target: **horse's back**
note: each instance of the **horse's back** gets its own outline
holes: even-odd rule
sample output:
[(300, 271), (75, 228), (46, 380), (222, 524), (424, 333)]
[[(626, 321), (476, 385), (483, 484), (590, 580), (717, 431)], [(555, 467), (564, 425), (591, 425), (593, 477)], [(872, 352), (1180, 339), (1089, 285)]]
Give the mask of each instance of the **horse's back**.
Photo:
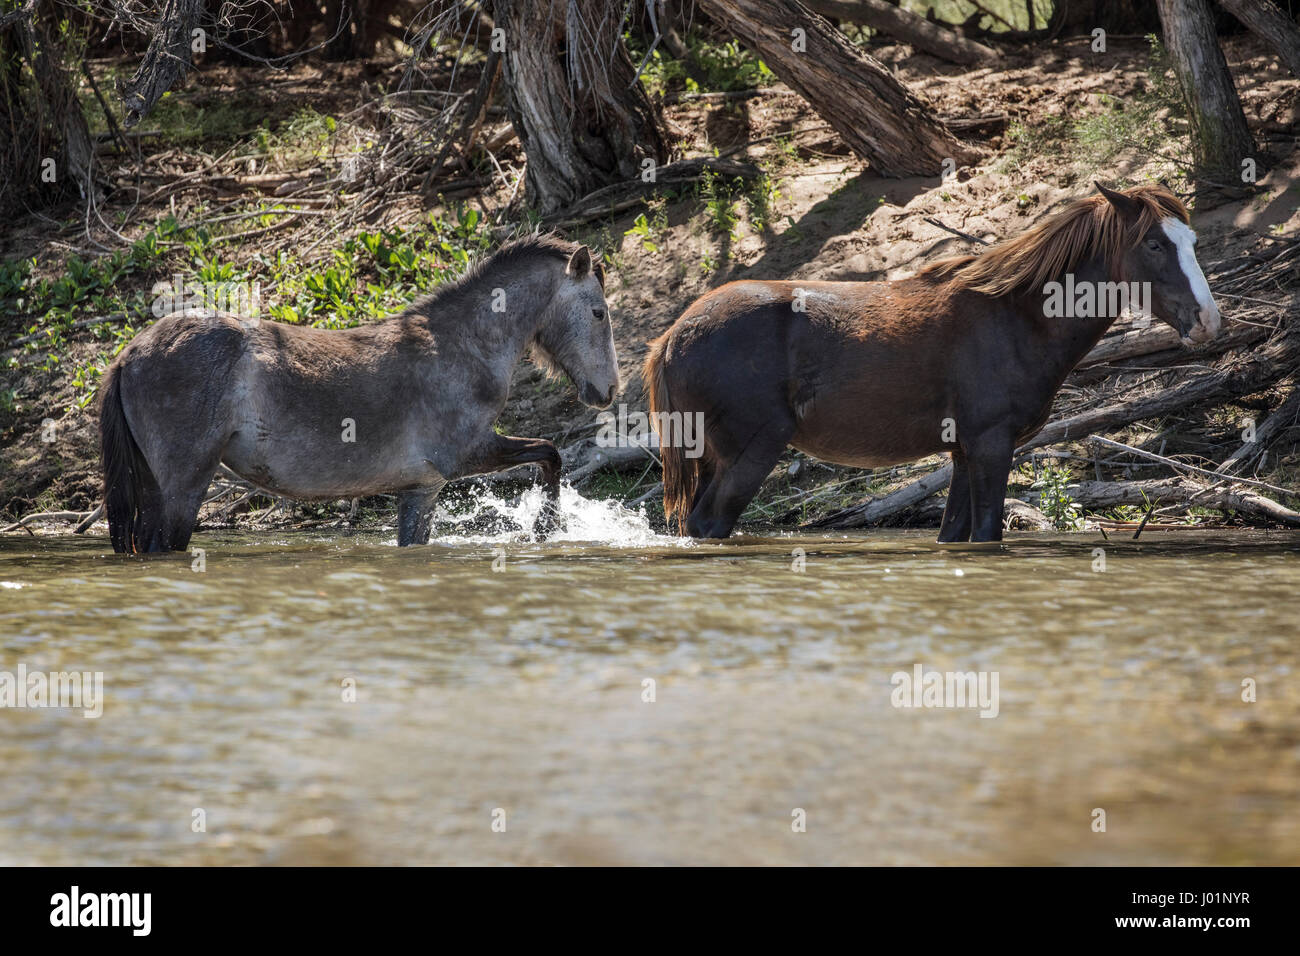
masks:
[(929, 283), (846, 282), (777, 280), (770, 281), (744, 280), (725, 284), (694, 301), (663, 337), (663, 355), (670, 368), (675, 364), (682, 373), (700, 373), (727, 363), (790, 377), (834, 375), (836, 367), (857, 368), (874, 360), (894, 367), (905, 357), (911, 344), (927, 337), (932, 355), (945, 325), (943, 300), (929, 293)]

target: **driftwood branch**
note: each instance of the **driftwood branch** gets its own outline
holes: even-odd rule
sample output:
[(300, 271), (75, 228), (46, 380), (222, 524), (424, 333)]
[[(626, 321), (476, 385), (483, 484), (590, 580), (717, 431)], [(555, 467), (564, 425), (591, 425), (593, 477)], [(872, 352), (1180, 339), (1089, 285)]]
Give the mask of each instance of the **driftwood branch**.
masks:
[[(1137, 448), (1096, 435), (1089, 436), (1088, 443), (1100, 445), (1158, 462), (1176, 470), (1181, 470), (1211, 477), (1220, 477), (1220, 473), (1196, 466)], [(1298, 494), (1291, 490), (1252, 479), (1234, 478), (1232, 482), (1258, 487), (1288, 496)]]
[(102, 503), (88, 514), (74, 529), (74, 534), (82, 534), (86, 531), (98, 520), (104, 515), (105, 509), (105, 505)]
[(924, 221), (960, 238), (977, 244), (987, 246), (991, 244), (988, 241), (981, 238), (946, 225), (939, 220), (933, 217), (925, 217)]
[(97, 513), (95, 512), (58, 511), (54, 512), (40, 512), (27, 515), (19, 520), (0, 529), (0, 532), (9, 532), (27, 528), (30, 524), (40, 521), (76, 521), (80, 522)]

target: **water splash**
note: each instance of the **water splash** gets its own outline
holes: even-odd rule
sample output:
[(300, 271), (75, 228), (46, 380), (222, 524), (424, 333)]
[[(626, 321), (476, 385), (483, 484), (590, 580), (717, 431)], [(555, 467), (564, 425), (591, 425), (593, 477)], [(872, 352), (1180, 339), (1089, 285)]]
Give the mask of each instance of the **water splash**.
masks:
[[(544, 490), (539, 486), (530, 487), (515, 498), (501, 497), (489, 487), (479, 486), (468, 493), (468, 508), (453, 514), (440, 505), (434, 514), (435, 530), (434, 540), (441, 544), (453, 545), (524, 542), (538, 540), (531, 531), (544, 503)], [(643, 505), (631, 510), (615, 500), (588, 500), (568, 484), (562, 484), (560, 495), (561, 528), (546, 541), (592, 543), (621, 548), (639, 548), (653, 546), (690, 546), (690, 539), (653, 531)]]

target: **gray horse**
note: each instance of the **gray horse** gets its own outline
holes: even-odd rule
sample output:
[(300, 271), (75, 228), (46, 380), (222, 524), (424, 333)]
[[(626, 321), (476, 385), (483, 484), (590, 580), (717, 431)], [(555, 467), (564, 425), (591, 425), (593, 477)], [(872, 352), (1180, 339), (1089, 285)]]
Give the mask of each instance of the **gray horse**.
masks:
[(428, 542), (434, 500), (447, 480), (538, 463), (547, 496), (535, 530), (541, 536), (554, 529), (558, 516), (560, 456), (551, 441), (496, 435), (494, 425), (507, 400), (512, 371), (525, 351), (550, 372), (568, 374), (586, 405), (607, 408), (619, 387), (617, 359), (603, 290), (605, 276), (587, 248), (547, 236), (533, 236), (511, 242), (463, 276), (401, 314), (376, 324), (336, 331), (247, 319), (211, 312), (170, 315), (133, 339), (103, 377), (100, 425), (106, 509), (115, 552), (151, 552), (186, 549), (207, 487), (219, 463), (263, 489), (300, 500), (396, 493), (399, 497), (399, 545)]

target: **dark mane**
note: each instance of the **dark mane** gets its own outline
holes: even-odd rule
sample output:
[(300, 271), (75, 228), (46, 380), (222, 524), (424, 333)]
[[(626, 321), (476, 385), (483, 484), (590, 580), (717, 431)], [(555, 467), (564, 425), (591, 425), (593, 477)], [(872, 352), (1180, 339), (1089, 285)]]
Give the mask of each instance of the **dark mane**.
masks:
[(1072, 201), (1063, 211), (1042, 221), (1017, 238), (1007, 240), (978, 255), (967, 255), (941, 259), (924, 267), (916, 277), (950, 282), (965, 288), (995, 296), (1040, 289), (1047, 282), (1057, 279), (1083, 262), (1095, 257), (1103, 259), (1116, 277), (1122, 256), (1140, 241), (1147, 231), (1159, 221), (1172, 215), (1186, 224), (1190, 220), (1184, 204), (1170, 191), (1160, 184), (1146, 183), (1123, 192), (1142, 207), (1137, 221), (1126, 228), (1120, 214), (1104, 196), (1096, 195)]
[[(396, 318), (417, 314), (427, 316), (432, 309), (443, 310), (453, 305), (458, 298), (469, 292), (483, 279), (503, 267), (537, 257), (551, 257), (565, 262), (580, 246), (553, 233), (533, 233), (507, 242), (494, 252), (474, 263), (458, 278), (443, 283), (430, 294), (412, 304)], [(605, 282), (605, 270), (599, 257), (593, 254), (592, 263), (602, 287)]]

